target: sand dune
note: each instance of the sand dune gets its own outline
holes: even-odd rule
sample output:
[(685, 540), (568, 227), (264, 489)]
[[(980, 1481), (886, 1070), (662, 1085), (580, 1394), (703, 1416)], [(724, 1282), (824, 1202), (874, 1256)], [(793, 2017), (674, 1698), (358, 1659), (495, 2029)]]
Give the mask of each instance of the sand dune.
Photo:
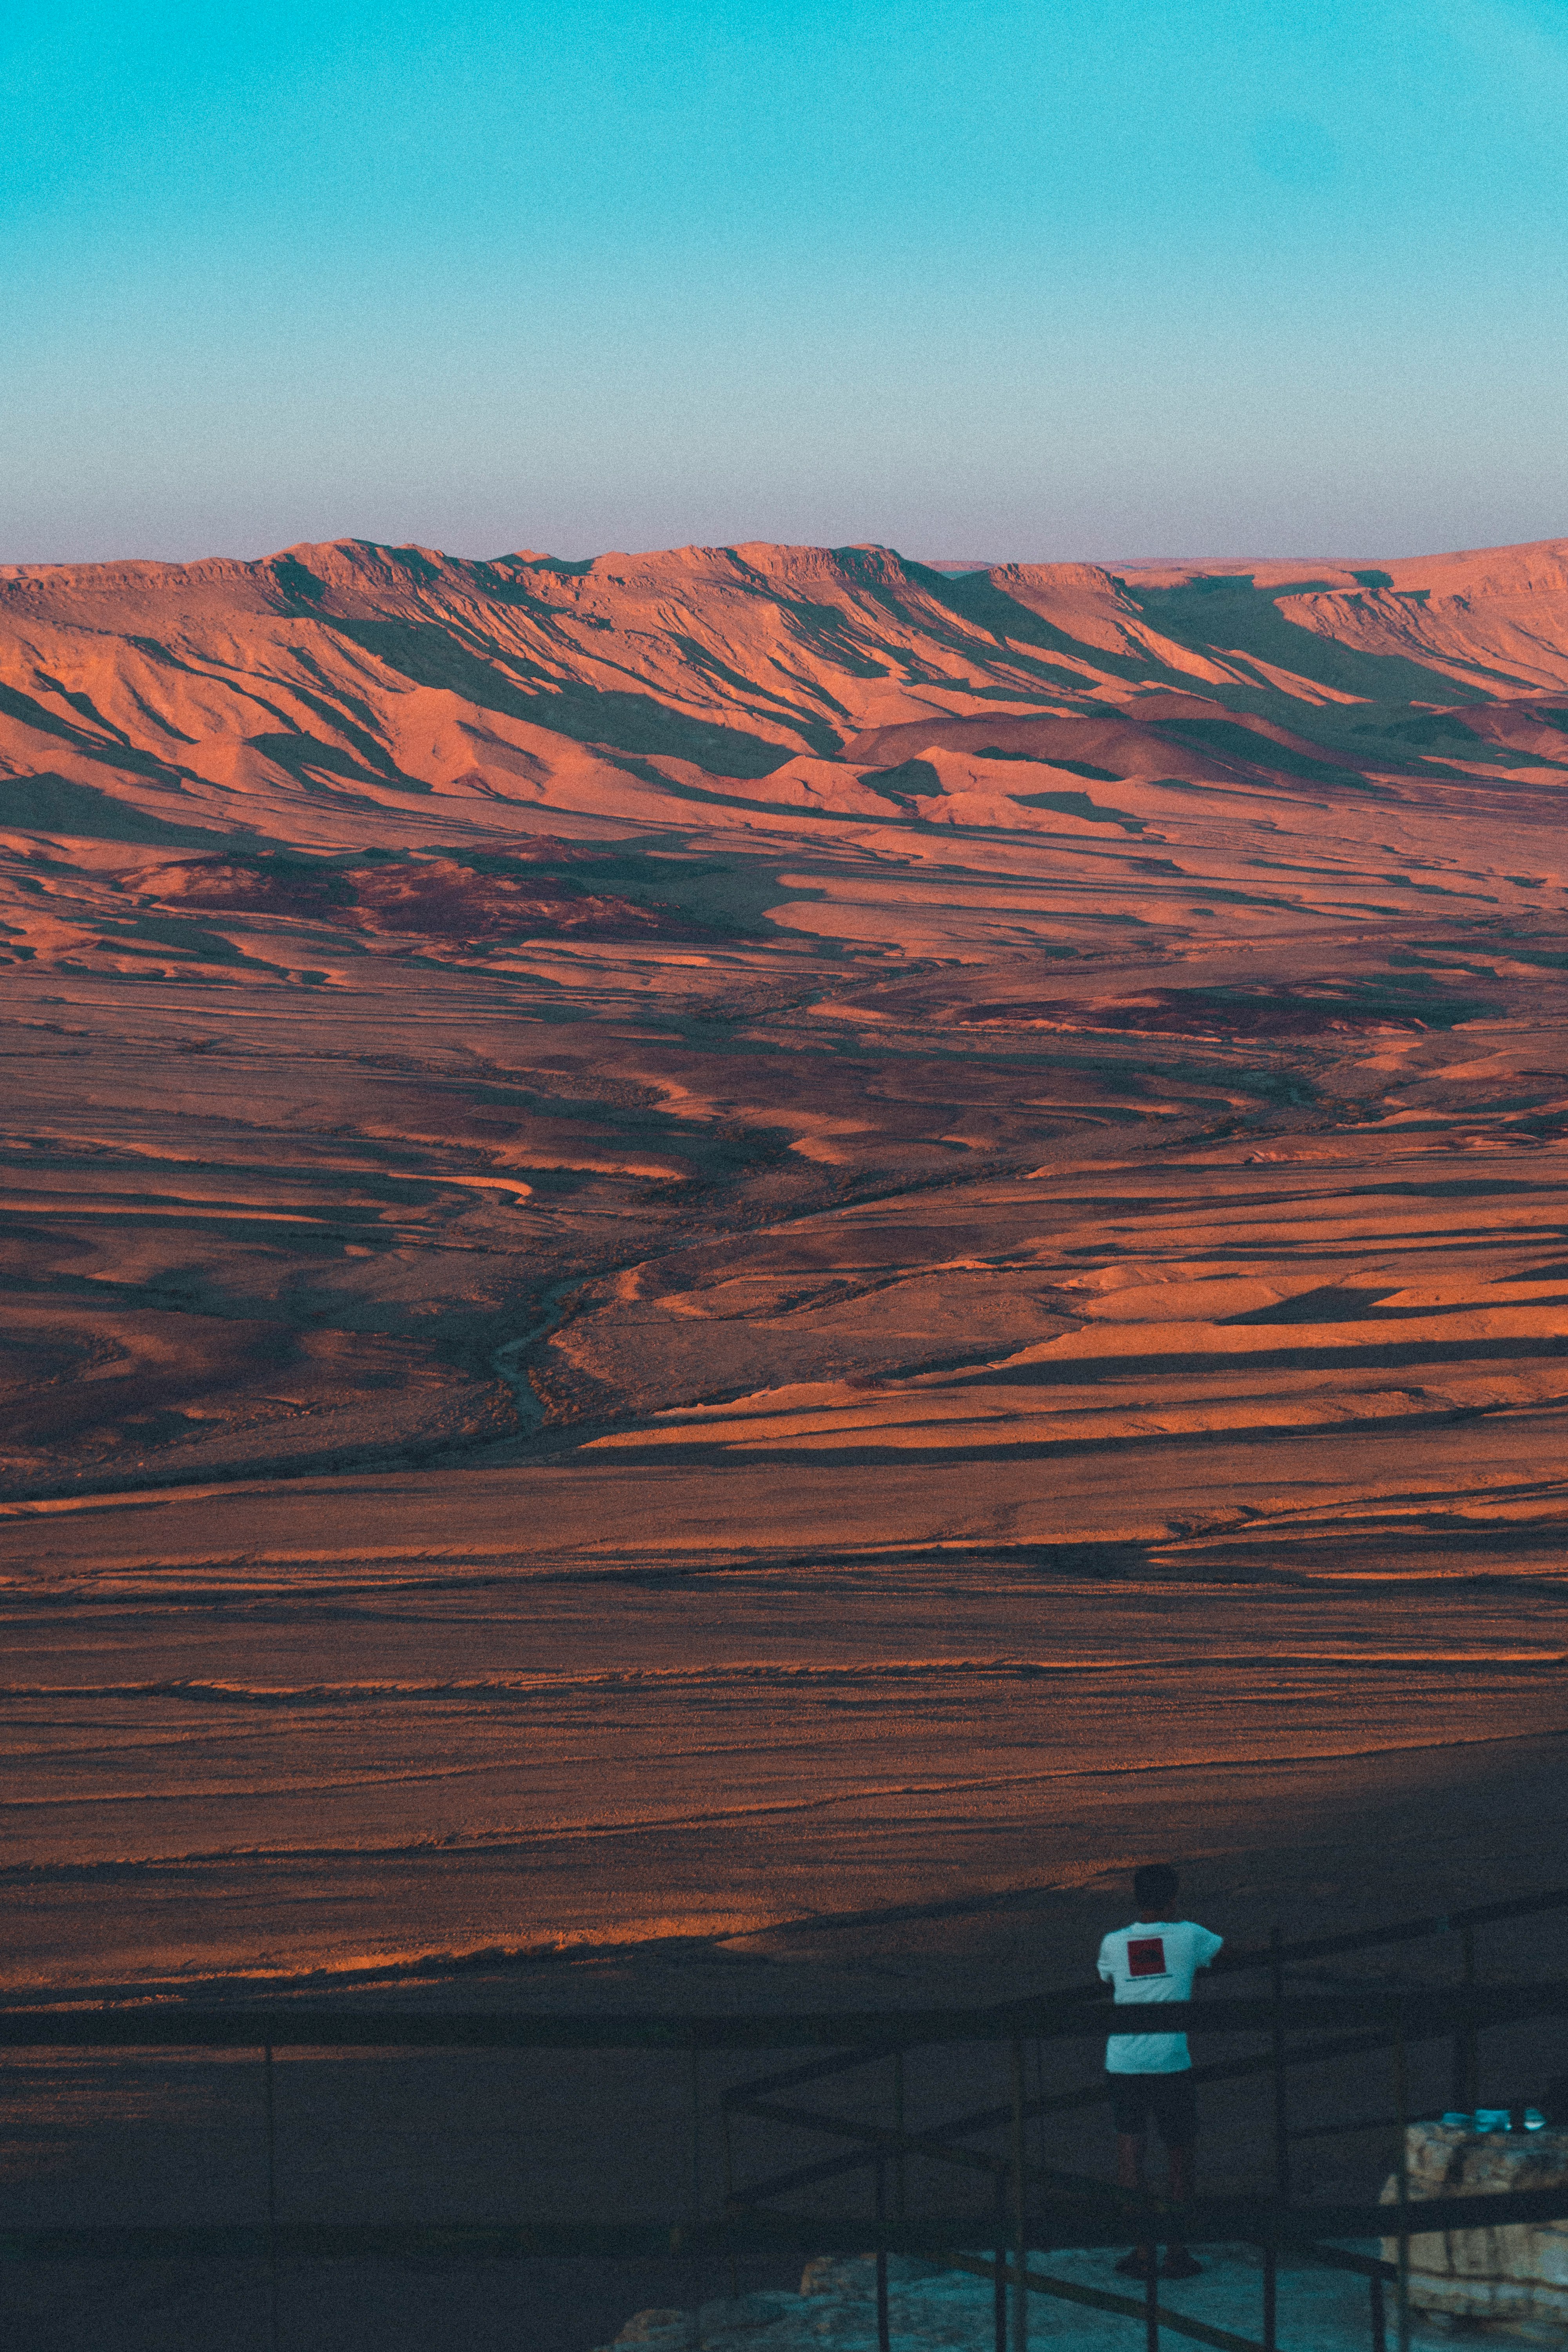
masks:
[[(1256, 1845), (1289, 1785), (1294, 1822), (1507, 1769), (1507, 1743), (1562, 1731), (1568, 1275), (1563, 819), (1568, 785), (1568, 541), (1404, 562), (938, 568), (879, 549), (739, 548), (472, 562), (411, 547), (301, 546), (267, 559), (0, 572), (0, 946), (7, 990), (0, 1525), (12, 1760), (5, 1802), (17, 1985), (356, 1969), (433, 1951), (589, 1948), (1093, 1878), (1138, 1852), (1154, 1821), (1211, 1855)], [(1501, 1867), (1563, 1874), (1524, 1829)]]

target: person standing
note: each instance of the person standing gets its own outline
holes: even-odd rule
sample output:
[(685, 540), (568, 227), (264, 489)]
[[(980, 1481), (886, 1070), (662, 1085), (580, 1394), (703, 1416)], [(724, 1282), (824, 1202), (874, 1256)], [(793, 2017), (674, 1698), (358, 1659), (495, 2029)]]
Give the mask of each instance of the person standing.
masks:
[[(1119, 2185), (1127, 2189), (1145, 2190), (1145, 2151), (1151, 2118), (1167, 2152), (1172, 2200), (1179, 2206), (1192, 2198), (1196, 2107), (1186, 2034), (1142, 2032), (1110, 2036), (1106, 2054), (1112, 2117), (1117, 2137)], [(1135, 1872), (1132, 1889), (1140, 1916), (1133, 1923), (1103, 1937), (1097, 1969), (1117, 2004), (1189, 2000), (1196, 1970), (1208, 1967), (1223, 1947), (1223, 1937), (1193, 1921), (1173, 1917), (1180, 1884), (1177, 1873), (1167, 1864), (1150, 1864)], [(1179, 2238), (1168, 2241), (1162, 2275), (1176, 2280), (1199, 2275), (1202, 2269)], [(1121, 2274), (1146, 2280), (1157, 2260), (1155, 2246), (1142, 2243), (1115, 2266)]]

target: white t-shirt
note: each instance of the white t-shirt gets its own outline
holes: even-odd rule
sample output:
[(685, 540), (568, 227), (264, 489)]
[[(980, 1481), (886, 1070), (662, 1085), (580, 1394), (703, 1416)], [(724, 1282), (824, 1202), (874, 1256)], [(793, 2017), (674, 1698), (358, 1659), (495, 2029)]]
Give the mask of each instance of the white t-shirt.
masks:
[[(1116, 2004), (1189, 2000), (1195, 1970), (1208, 1966), (1223, 1947), (1223, 1938), (1193, 1921), (1136, 1923), (1104, 1937), (1097, 1964), (1100, 1979), (1113, 1985)], [(1168, 2074), (1190, 2069), (1191, 2058), (1185, 2033), (1111, 2035), (1107, 2042), (1106, 2066), (1111, 2074)]]

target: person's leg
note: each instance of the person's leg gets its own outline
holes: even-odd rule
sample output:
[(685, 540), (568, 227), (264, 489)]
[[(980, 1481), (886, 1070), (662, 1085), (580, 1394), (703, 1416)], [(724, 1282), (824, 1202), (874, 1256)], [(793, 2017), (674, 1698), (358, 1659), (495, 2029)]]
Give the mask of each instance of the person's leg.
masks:
[[(1147, 2092), (1142, 2077), (1111, 2077), (1112, 2117), (1117, 2135), (1118, 2185), (1124, 2189), (1142, 2194), (1146, 2186), (1145, 2156), (1147, 2142)], [(1140, 2244), (1115, 2266), (1121, 2274), (1145, 2278), (1157, 2261), (1157, 2249), (1152, 2244)]]
[[(1194, 2189), (1194, 2154), (1192, 2144), (1173, 2145), (1168, 2148), (1170, 2191), (1172, 2203), (1179, 2208), (1190, 2202)], [(1173, 2279), (1200, 2275), (1202, 2266), (1194, 2259), (1182, 2238), (1178, 2235), (1167, 2239), (1163, 2274)]]
[[(1167, 2155), (1171, 2201), (1179, 2208), (1189, 2203), (1194, 2193), (1194, 2172), (1195, 2101), (1189, 2075), (1180, 2074), (1168, 2079), (1157, 2117)], [(1177, 2278), (1199, 2275), (1202, 2267), (1194, 2259), (1180, 2235), (1167, 2238), (1163, 2275)]]

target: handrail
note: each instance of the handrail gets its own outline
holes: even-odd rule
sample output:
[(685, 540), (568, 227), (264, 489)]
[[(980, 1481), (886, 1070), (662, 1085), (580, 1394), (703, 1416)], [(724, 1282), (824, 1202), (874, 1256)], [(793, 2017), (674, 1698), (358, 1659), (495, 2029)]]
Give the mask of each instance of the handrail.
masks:
[(1459, 2025), (1568, 2012), (1568, 1979), (1539, 1983), (1394, 1985), (1292, 1996), (1278, 2003), (1263, 1997), (1118, 2005), (1086, 2016), (1075, 2002), (1062, 2014), (1051, 1998), (1018, 2003), (1004, 2016), (994, 2008), (745, 2012), (731, 2015), (486, 2011), (447, 2012), (294, 2008), (183, 2010), (163, 2003), (107, 2010), (0, 2011), (0, 2047), (426, 2047), (552, 2049), (743, 2050), (816, 2046), (842, 2052), (855, 2044), (883, 2053), (931, 2042), (1086, 2039), (1112, 2031), (1255, 2032), (1271, 2030), (1277, 2019), (1294, 2031), (1353, 2024), (1447, 2032)]
[[(1297, 1940), (1276, 1947), (1271, 1943), (1224, 1949), (1216, 1956), (1208, 1971), (1215, 1977), (1258, 1969), (1283, 1966), (1433, 1937), (1568, 1907), (1568, 1887), (1533, 1895), (1388, 1923), (1381, 1927)], [(1008, 2015), (1037, 1998), (1088, 2004), (1109, 2000), (1109, 1988), (1097, 1980), (1051, 1989), (1045, 1996), (1026, 1996), (995, 2005), (998, 2016)]]
[[(419, 2256), (438, 2259), (714, 2255), (771, 2245), (819, 2252), (968, 2251), (986, 2239), (986, 2218), (973, 2210), (879, 2218), (841, 2213), (733, 2212), (676, 2224), (656, 2220), (625, 2222), (346, 2223), (280, 2221), (275, 2226), (278, 2254), (316, 2259)], [(1274, 2238), (1308, 2249), (1316, 2239), (1394, 2239), (1568, 2219), (1568, 2183), (1552, 2188), (1413, 2200), (1403, 2209), (1368, 2201), (1324, 2202), (1283, 2212), (1273, 2199), (1257, 2195), (1198, 2198), (1180, 2208), (1184, 2235), (1193, 2243)], [(0, 2262), (195, 2257), (254, 2260), (270, 2250), (268, 2223), (0, 2229)], [(1061, 2249), (1060, 2225), (1068, 2215), (1075, 2246), (1125, 2245), (1130, 2232), (1129, 2209), (1108, 2196), (1099, 2214), (1088, 2195), (1075, 2195), (1056, 2212), (1055, 2252)], [(1044, 2200), (1026, 2218), (1026, 2237), (1032, 2251), (1053, 2251), (1052, 2204)], [(1145, 2207), (1157, 2227), (1168, 2206), (1152, 2197)]]
[(1227, 1973), (1236, 1969), (1271, 1966), (1277, 1959), (1285, 1964), (1425, 1938), (1568, 1907), (1568, 1889), (1557, 1889), (1538, 1896), (1524, 1896), (1389, 1924), (1381, 1928), (1300, 1940), (1280, 1947), (1277, 1954), (1269, 1945), (1247, 1948), (1234, 1953), (1222, 1952), (1212, 1965), (1215, 1973)]

